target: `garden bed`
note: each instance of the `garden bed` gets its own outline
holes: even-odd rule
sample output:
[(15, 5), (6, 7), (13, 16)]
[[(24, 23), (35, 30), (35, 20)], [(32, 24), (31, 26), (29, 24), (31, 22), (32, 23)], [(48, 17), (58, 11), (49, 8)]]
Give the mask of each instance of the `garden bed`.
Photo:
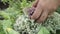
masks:
[[(0, 8), (1, 10), (0, 10), (0, 34), (45, 34), (46, 33), (46, 34), (60, 34), (59, 32), (60, 32), (60, 14), (58, 13), (60, 9), (59, 10), (57, 10), (58, 12), (55, 12), (51, 15), (51, 17), (48, 18), (44, 23), (44, 24), (39, 24), (34, 22), (34, 20), (31, 20), (25, 15), (23, 10), (25, 7), (31, 7), (31, 6), (33, 2), (30, 1), (27, 2), (27, 0), (22, 0), (20, 1), (20, 0), (15, 1), (15, 0), (6, 0), (6, 1), (2, 0), (2, 2), (6, 4), (7, 1), (7, 5), (3, 5), (4, 7), (1, 7), (1, 5), (0, 5)], [(45, 31), (43, 32), (43, 31)], [(8, 5), (9, 5), (9, 6)], [(6, 7), (5, 7), (6, 6)], [(36, 29), (37, 29), (37, 30)], [(51, 32), (50, 32), (51, 31)]]

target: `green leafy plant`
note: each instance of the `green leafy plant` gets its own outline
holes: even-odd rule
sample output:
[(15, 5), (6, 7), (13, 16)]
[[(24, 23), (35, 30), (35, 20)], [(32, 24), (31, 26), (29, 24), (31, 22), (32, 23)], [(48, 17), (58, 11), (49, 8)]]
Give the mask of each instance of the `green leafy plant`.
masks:
[(42, 26), (39, 32), (37, 33), (40, 34), (50, 34), (50, 33), (46, 28)]
[[(51, 32), (56, 33), (56, 30), (59, 29), (60, 29), (60, 14), (59, 14), (56, 12), (55, 12), (51, 15), (52, 16), (48, 18), (44, 23), (45, 24), (39, 24), (35, 22), (34, 21), (34, 20), (29, 19), (26, 15), (25, 17), (23, 10), (22, 12), (23, 8), (27, 7), (31, 7), (31, 6), (33, 2), (28, 1), (27, 3), (27, 0), (2, 0), (2, 1), (5, 5), (5, 2), (8, 2), (9, 3), (9, 7), (6, 9), (1, 11), (0, 9), (0, 15), (4, 18), (6, 18), (4, 20), (0, 20), (0, 34), (21, 34), (21, 33), (25, 34), (23, 33), (28, 34), (46, 34), (44, 33), (49, 34), (51, 33), (48, 31), (53, 31)], [(32, 0), (32, 1), (33, 1), (34, 0)], [(59, 8), (59, 10), (60, 10), (60, 9)], [(43, 31), (44, 31), (44, 32), (43, 33)]]
[[(60, 16), (57, 12), (53, 12), (55, 13), (53, 14), (49, 17), (48, 18), (43, 24), (39, 24), (34, 22), (34, 20), (30, 20), (28, 17), (23, 15), (21, 16), (17, 19), (15, 24), (14, 25), (15, 30), (22, 33), (35, 34), (37, 34), (39, 32), (40, 28), (45, 29), (44, 31), (45, 31), (45, 30), (49, 32), (49, 31), (53, 31), (51, 32), (56, 33), (56, 30), (60, 28)], [(44, 33), (43, 30), (40, 31), (43, 32), (42, 34)], [(45, 27), (42, 27), (43, 26)], [(58, 26), (59, 26), (59, 27), (58, 28)], [(37, 29), (37, 30), (36, 31), (36, 29)]]

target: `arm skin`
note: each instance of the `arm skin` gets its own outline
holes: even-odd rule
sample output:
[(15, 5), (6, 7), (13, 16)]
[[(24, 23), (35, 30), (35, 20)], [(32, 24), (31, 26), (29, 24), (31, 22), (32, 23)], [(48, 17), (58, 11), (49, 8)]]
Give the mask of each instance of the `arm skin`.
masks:
[[(54, 12), (60, 4), (60, 0), (35, 0), (34, 4), (31, 6), (36, 8), (32, 16), (31, 16), (31, 19), (33, 19), (36, 20), (37, 22), (44, 22), (47, 18), (50, 13)], [(37, 20), (36, 19), (37, 19)]]
[(39, 1), (40, 0), (35, 0), (32, 6), (32, 7), (36, 8)]

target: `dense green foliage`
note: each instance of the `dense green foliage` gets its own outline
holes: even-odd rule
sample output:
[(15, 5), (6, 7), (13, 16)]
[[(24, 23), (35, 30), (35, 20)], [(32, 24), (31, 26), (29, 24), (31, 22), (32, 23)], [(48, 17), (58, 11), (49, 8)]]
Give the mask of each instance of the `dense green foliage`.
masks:
[[(4, 18), (4, 20), (0, 20), (0, 34), (11, 34), (15, 33), (13, 29), (13, 26), (14, 22), (15, 23), (16, 18), (22, 14), (23, 14), (22, 9), (25, 7), (29, 5), (30, 7), (30, 1), (28, 4), (26, 0), (25, 0), (21, 2), (20, 0), (14, 1), (16, 0), (2, 0), (5, 5), (5, 2), (7, 2), (9, 3), (9, 7), (8, 8), (4, 10), (0, 10), (0, 14), (2, 17), (0, 18)], [(9, 30), (12, 29), (11, 31), (12, 31), (12, 33), (8, 33), (10, 32)], [(8, 1), (9, 1), (10, 2), (8, 2)]]
[[(16, 19), (18, 20), (18, 17), (22, 17), (21, 20), (24, 20), (21, 22), (21, 26), (24, 26), (22, 24), (25, 23), (25, 25), (27, 26), (27, 29), (29, 29), (26, 23), (28, 23), (28, 24), (30, 23), (31, 25), (33, 25), (34, 27), (31, 27), (33, 30), (35, 26), (37, 26), (37, 28), (39, 28), (38, 30), (40, 30), (39, 32), (36, 30), (35, 31), (37, 31), (37, 34), (43, 34), (47, 32), (49, 34), (50, 34), (49, 31), (51, 31), (55, 33), (55, 31), (56, 29), (60, 29), (60, 16), (59, 16), (60, 14), (57, 13), (55, 13), (52, 15), (53, 17), (52, 18), (49, 17), (44, 24), (42, 24), (43, 26), (41, 27), (41, 30), (40, 27), (38, 25), (34, 25), (35, 24), (34, 21), (30, 20), (28, 17), (26, 18), (26, 16), (23, 16), (23, 17), (21, 15), (23, 15), (24, 14), (23, 11), (22, 12), (23, 8), (25, 8), (25, 7), (30, 7), (32, 5), (33, 2), (31, 2), (26, 0), (2, 0), (2, 2), (5, 4), (5, 2), (8, 2), (9, 3), (9, 7), (7, 9), (4, 10), (0, 10), (0, 16), (2, 16), (4, 18), (4, 20), (0, 20), (0, 34), (22, 34), (18, 32), (22, 32), (21, 29), (17, 29), (21, 31), (15, 31), (17, 28), (15, 27), (18, 26), (18, 28), (20, 27), (20, 28), (23, 28), (23, 27), (18, 26), (19, 24), (18, 25), (15, 25), (16, 23), (18, 23), (18, 22), (16, 22)], [(31, 23), (30, 22), (27, 22), (27, 20), (26, 19), (27, 19), (32, 22)], [(43, 31), (46, 31), (46, 32), (43, 32)], [(30, 33), (32, 32), (32, 31), (30, 30), (31, 32)], [(25, 22), (22, 22), (25, 21)], [(48, 19), (50, 19), (48, 20)], [(29, 26), (30, 27), (30, 25)], [(33, 31), (33, 32), (35, 32)], [(59, 11), (58, 11), (59, 12)], [(19, 22), (20, 23), (20, 22)], [(39, 24), (40, 25), (40, 24)], [(14, 25), (15, 25), (15, 26)], [(16, 29), (15, 28), (16, 28)], [(29, 33), (29, 32), (28, 33)], [(36, 33), (36, 32), (35, 33)]]
[[(53, 33), (56, 33), (56, 31), (57, 29), (60, 29), (60, 15), (57, 12), (54, 12), (50, 17), (48, 17), (48, 19), (43, 24), (38, 24), (38, 23), (34, 22), (34, 20), (30, 20), (27, 16), (22, 15), (16, 20), (16, 23), (14, 24), (14, 28), (16, 31), (21, 32), (23, 34), (23, 33), (28, 33), (28, 34), (37, 34), (39, 32), (39, 30), (42, 31), (43, 30), (43, 31), (45, 31), (45, 29), (48, 30), (48, 33), (49, 31), (52, 31)], [(42, 30), (40, 30), (40, 27)], [(44, 30), (43, 29), (44, 29)], [(43, 32), (44, 33), (44, 32)], [(41, 34), (42, 34), (42, 33)]]

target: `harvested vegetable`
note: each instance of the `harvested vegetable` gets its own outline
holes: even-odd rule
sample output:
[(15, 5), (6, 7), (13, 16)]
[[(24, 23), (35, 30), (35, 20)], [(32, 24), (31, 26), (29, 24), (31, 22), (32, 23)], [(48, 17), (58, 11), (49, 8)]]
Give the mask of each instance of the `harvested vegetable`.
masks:
[[(44, 24), (38, 24), (37, 22), (34, 22), (35, 21), (28, 18), (28, 16), (25, 15), (25, 14), (24, 15), (22, 9), (26, 7), (31, 7), (32, 4), (32, 2), (26, 0), (17, 0), (17, 1), (16, 0), (2, 0), (3, 3), (8, 2), (9, 3), (9, 7), (7, 9), (0, 11), (0, 14), (3, 19), (3, 20), (0, 20), (0, 34), (44, 34), (47, 33), (47, 34), (50, 34), (50, 32), (49, 31), (52, 31), (53, 33), (56, 33), (56, 31), (57, 29), (60, 29), (60, 14), (57, 13), (57, 12), (54, 12), (54, 14), (51, 15), (51, 17), (48, 17), (48, 19), (45, 21)], [(59, 10), (58, 11), (60, 12)], [(15, 22), (15, 21), (17, 21)], [(33, 1), (33, 0), (32, 0)], [(17, 19), (17, 20), (16, 19)], [(15, 23), (15, 24), (14, 24)]]
[(33, 22), (35, 21), (28, 18), (28, 17), (24, 15), (24, 14), (18, 17), (15, 24), (14, 25), (14, 29), (20, 33), (21, 34), (27, 33), (26, 34), (28, 33), (29, 34), (37, 34), (42, 26), (45, 26), (43, 27), (47, 28), (48, 31), (53, 31), (51, 32), (56, 33), (56, 30), (59, 29), (60, 29), (59, 27), (60, 25), (60, 14), (59, 14), (56, 12), (55, 12), (49, 17), (48, 18), (44, 23), (45, 24), (39, 24), (35, 22)]

